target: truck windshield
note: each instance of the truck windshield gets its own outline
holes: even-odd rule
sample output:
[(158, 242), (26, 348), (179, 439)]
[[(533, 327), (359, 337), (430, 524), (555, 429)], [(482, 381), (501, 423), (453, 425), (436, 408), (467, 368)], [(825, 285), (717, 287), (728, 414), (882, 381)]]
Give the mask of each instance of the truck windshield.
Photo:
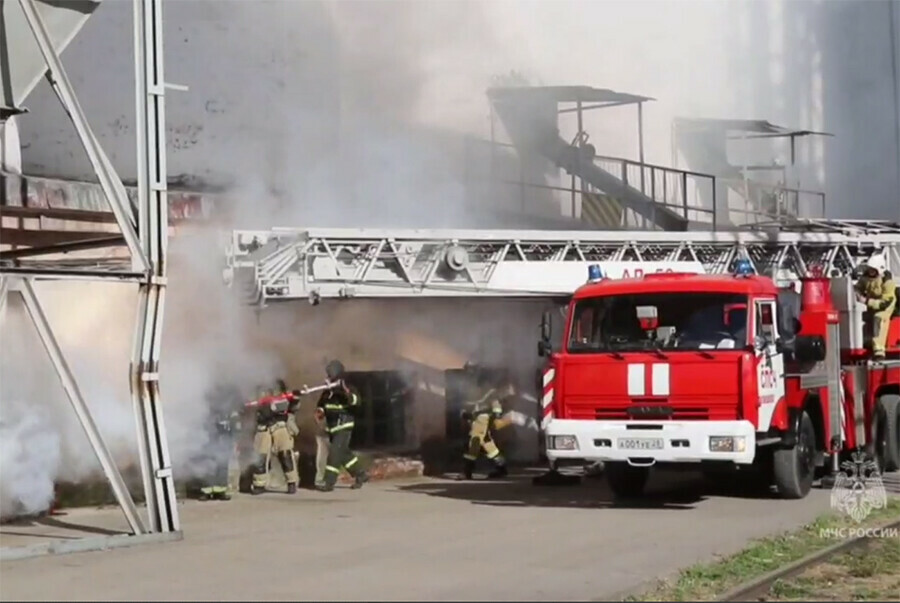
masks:
[(656, 293), (588, 298), (578, 300), (574, 307), (567, 351), (575, 353), (637, 351), (654, 349), (679, 350), (722, 349), (744, 349), (747, 345), (747, 297), (741, 295), (713, 293)]

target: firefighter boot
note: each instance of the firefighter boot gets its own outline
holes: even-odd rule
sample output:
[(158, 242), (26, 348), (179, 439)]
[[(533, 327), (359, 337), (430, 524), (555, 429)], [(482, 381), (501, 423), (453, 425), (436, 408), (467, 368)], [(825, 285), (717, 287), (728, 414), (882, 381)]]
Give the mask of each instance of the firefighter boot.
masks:
[(473, 474), (475, 466), (475, 461), (470, 459), (464, 459), (464, 478), (467, 480), (473, 480)]
[(497, 457), (497, 459), (495, 459), (496, 467), (488, 476), (489, 479), (494, 479), (506, 477), (508, 475), (508, 471), (504, 461), (501, 457)]
[(365, 471), (361, 471), (355, 476), (355, 480), (351, 488), (354, 489), (360, 489), (369, 479), (368, 475)]

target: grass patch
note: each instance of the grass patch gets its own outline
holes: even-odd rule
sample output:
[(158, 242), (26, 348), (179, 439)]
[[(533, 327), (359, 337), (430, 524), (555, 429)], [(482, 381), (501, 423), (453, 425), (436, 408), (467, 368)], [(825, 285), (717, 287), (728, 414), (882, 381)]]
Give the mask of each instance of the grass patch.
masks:
[[(900, 499), (890, 497), (887, 507), (874, 511), (860, 525), (844, 514), (829, 513), (796, 531), (755, 541), (741, 552), (711, 563), (699, 564), (683, 570), (672, 580), (662, 581), (644, 593), (627, 597), (625, 601), (685, 601), (714, 600), (743, 583), (836, 543), (834, 539), (822, 535), (822, 531), (835, 528), (873, 527), (900, 518)], [(896, 577), (900, 574), (896, 568), (900, 567), (900, 542), (896, 547), (874, 559), (871, 555), (849, 553), (841, 556), (848, 565), (846, 571), (850, 577), (854, 571), (861, 579), (890, 572)], [(814, 586), (797, 578), (789, 584), (776, 584), (777, 589), (786, 589), (777, 595), (786, 599), (816, 599), (806, 592)]]

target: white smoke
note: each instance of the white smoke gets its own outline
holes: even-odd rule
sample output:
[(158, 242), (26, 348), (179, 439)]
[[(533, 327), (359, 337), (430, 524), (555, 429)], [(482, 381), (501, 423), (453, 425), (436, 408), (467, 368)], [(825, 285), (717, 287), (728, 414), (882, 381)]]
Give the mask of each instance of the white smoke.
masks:
[[(54, 482), (58, 480), (77, 481), (95, 473), (99, 466), (19, 295), (11, 291), (0, 327), (4, 344), (0, 359), (0, 421), (4, 430), (2, 465), (0, 476), (0, 517), (20, 512), (32, 513), (46, 509), (52, 499)], [(112, 454), (126, 462), (135, 454), (135, 431), (128, 392), (128, 354), (132, 335), (119, 327), (134, 319), (134, 288), (118, 284), (36, 283), (34, 288), (69, 366), (78, 379), (81, 391)]]
[(0, 516), (34, 512), (45, 509), (54, 496), (54, 480), (60, 465), (60, 435), (55, 431), (46, 427), (52, 424), (49, 409), (39, 406), (29, 409), (16, 405), (12, 411), (6, 408), (0, 418), (0, 475), (4, 476), (0, 482)]

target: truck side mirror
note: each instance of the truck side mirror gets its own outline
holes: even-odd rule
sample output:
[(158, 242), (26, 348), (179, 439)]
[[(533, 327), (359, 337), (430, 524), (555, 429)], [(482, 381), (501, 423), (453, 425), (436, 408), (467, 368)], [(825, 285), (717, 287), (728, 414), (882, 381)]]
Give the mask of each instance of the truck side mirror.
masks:
[(538, 344), (538, 355), (542, 357), (548, 356), (552, 353), (551, 336), (551, 330), (550, 313), (545, 311), (542, 315), (540, 340)]
[(541, 357), (546, 357), (552, 355), (552, 345), (548, 342), (542, 340), (538, 342), (538, 355)]

